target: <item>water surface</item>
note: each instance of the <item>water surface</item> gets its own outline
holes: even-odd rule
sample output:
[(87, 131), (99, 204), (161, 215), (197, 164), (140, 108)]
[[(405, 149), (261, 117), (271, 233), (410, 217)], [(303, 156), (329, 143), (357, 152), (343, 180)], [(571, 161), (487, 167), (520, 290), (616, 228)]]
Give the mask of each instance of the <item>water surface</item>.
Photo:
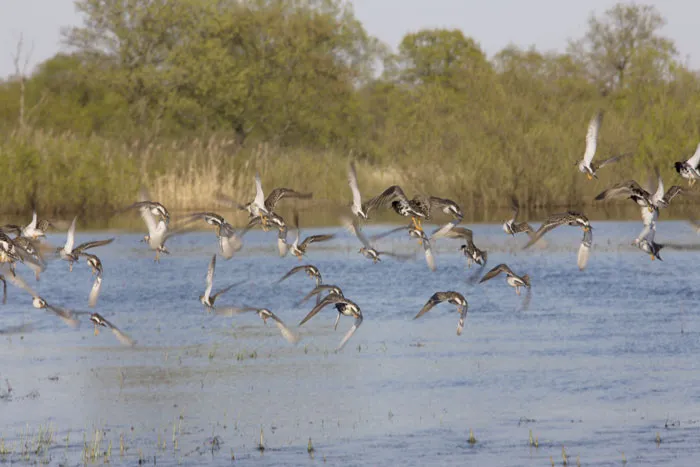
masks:
[[(341, 237), (327, 244), (310, 247), (307, 260), (321, 270), (326, 283), (336, 284), (362, 308), (366, 320), (342, 352), (333, 352), (352, 320), (344, 317), (334, 332), (335, 312), (328, 308), (298, 330), (303, 338), (295, 347), (283, 340), (275, 327), (250, 314), (227, 319), (206, 313), (198, 301), (210, 257), (217, 249), (212, 232), (190, 234), (168, 240), (172, 255), (156, 264), (138, 235), (109, 232), (78, 232), (77, 242), (116, 235), (116, 242), (97, 251), (106, 271), (97, 310), (138, 341), (136, 348), (122, 348), (108, 331), (94, 337), (88, 321), (77, 331), (32, 306), (28, 295), (12, 286), (1, 316), (0, 328), (25, 325), (30, 331), (0, 337), (0, 434), (6, 450), (0, 461), (82, 464), (86, 444), (100, 456), (89, 462), (102, 464), (111, 444), (110, 464), (133, 465), (141, 458), (163, 465), (230, 465), (232, 454), (239, 463), (262, 465), (392, 465), (550, 465), (550, 456), (560, 465), (563, 446), (572, 465), (622, 465), (697, 465), (700, 413), (699, 331), (697, 251), (662, 250), (663, 262), (654, 261), (628, 244), (640, 231), (639, 223), (597, 222), (594, 249), (587, 269), (581, 273), (575, 264), (581, 229), (565, 227), (548, 234), (547, 247), (521, 251), (525, 239), (506, 236), (498, 225), (473, 225), (476, 244), (490, 253), (487, 269), (467, 268), (456, 241), (442, 240), (437, 246), (438, 272), (429, 272), (417, 244), (401, 237), (381, 243), (379, 248), (416, 253), (415, 260), (373, 263), (357, 254), (357, 240), (334, 228), (308, 230), (305, 234), (334, 231)], [(216, 303), (267, 307), (294, 327), (311, 308), (294, 305), (314, 284), (302, 274), (276, 285), (275, 281), (299, 261), (276, 256), (276, 233), (250, 232), (244, 250), (228, 262), (219, 257), (214, 289), (242, 281)], [(47, 302), (85, 311), (92, 280), (88, 266), (81, 263), (69, 274), (65, 263), (53, 262), (35, 286)], [(412, 319), (429, 297), (437, 290), (456, 290), (468, 297), (469, 311), (463, 336), (456, 336), (457, 316), (451, 304), (440, 305), (416, 322)], [(477, 286), (475, 279), (500, 261), (533, 278), (528, 308), (501, 277)], [(684, 222), (660, 222), (656, 241), (692, 245), (700, 241)], [(35, 447), (39, 431), (49, 429), (53, 440), (35, 453), (23, 453), (20, 444)], [(257, 449), (262, 427), (266, 449), (262, 454)], [(58, 233), (48, 239), (57, 245), (64, 240)], [(315, 450), (312, 458), (306, 450), (311, 437)], [(477, 443), (466, 442), (472, 429)], [(530, 433), (539, 447), (528, 446)], [(27, 268), (17, 270), (29, 280)]]

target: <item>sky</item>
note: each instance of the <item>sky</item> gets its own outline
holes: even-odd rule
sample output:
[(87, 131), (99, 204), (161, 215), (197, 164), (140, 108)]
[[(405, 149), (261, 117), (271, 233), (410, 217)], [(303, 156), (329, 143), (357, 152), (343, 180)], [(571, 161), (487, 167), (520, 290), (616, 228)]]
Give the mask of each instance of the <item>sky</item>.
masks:
[[(588, 0), (584, 2), (569, 0), (353, 0), (355, 13), (369, 33), (395, 49), (405, 33), (435, 27), (458, 28), (477, 41), (490, 57), (511, 43), (525, 48), (533, 46), (542, 51), (565, 51), (569, 39), (580, 38), (586, 31), (588, 17), (593, 12), (600, 14), (615, 4), (617, 0)], [(26, 51), (32, 50), (29, 69), (61, 50), (61, 27), (80, 24), (81, 18), (77, 15), (72, 0), (0, 0), (0, 78), (14, 73), (13, 55), (20, 35), (24, 38)], [(685, 63), (694, 68), (700, 68), (700, 42), (696, 34), (700, 3), (686, 0), (649, 0), (639, 3), (654, 4), (668, 22), (662, 33), (673, 40)]]

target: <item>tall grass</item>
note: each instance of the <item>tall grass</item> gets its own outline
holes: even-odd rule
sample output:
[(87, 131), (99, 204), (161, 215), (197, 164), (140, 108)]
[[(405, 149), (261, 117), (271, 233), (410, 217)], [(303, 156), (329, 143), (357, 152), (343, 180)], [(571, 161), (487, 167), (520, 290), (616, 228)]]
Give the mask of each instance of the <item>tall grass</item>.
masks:
[[(251, 200), (255, 193), (253, 177), (257, 170), (261, 175), (266, 192), (281, 186), (314, 193), (314, 202), (305, 204), (317, 215), (325, 208), (349, 204), (351, 196), (347, 181), (347, 165), (353, 154), (330, 150), (306, 150), (302, 148), (282, 148), (267, 143), (242, 147), (226, 138), (148, 143), (140, 141), (118, 142), (98, 136), (86, 136), (27, 129), (7, 132), (0, 139), (0, 172), (4, 175), (0, 190), (0, 211), (5, 214), (26, 214), (34, 207), (44, 216), (78, 214), (109, 218), (116, 209), (134, 202), (140, 186), (148, 187), (152, 197), (174, 211), (222, 209), (216, 202), (216, 192), (222, 192), (242, 202)], [(400, 184), (410, 197), (417, 191), (453, 199), (462, 204), (469, 220), (493, 220), (507, 210), (510, 192), (516, 192), (530, 208), (561, 209), (570, 206), (585, 208), (604, 186), (642, 172), (632, 164), (607, 167), (600, 173), (601, 181), (589, 182), (573, 166), (573, 157), (555, 157), (551, 150), (546, 153), (548, 157), (531, 157), (532, 162), (509, 166), (504, 156), (470, 151), (468, 144), (451, 154), (445, 154), (440, 147), (424, 147), (409, 158), (372, 162), (358, 160), (358, 175), (361, 191), (367, 199), (393, 184)], [(670, 167), (662, 166), (668, 186), (681, 181)], [(537, 147), (526, 147), (522, 150), (532, 155), (537, 152)]]
[[(0, 170), (5, 176), (0, 188), (1, 211), (6, 214), (25, 213), (33, 207), (46, 215), (72, 213), (83, 213), (109, 215), (116, 209), (135, 201), (140, 186), (148, 188), (151, 196), (173, 210), (213, 209), (216, 205), (216, 193), (221, 192), (242, 202), (250, 200), (255, 195), (254, 176), (256, 171), (261, 173), (266, 190), (281, 186), (313, 192), (316, 199), (347, 203), (350, 195), (346, 177), (349, 155), (331, 151), (306, 151), (302, 149), (283, 149), (262, 143), (251, 148), (238, 146), (232, 141), (219, 138), (200, 140), (143, 144), (139, 141), (119, 143), (95, 136), (84, 137), (66, 133), (57, 134), (40, 130), (11, 131), (0, 138)], [(359, 164), (363, 186), (373, 192), (403, 180), (394, 169), (376, 170)]]

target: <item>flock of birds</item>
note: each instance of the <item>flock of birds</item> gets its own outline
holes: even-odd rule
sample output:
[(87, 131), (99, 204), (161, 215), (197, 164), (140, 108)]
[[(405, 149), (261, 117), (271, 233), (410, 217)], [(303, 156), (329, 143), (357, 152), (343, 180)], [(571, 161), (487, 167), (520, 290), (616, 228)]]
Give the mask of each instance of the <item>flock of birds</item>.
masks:
[[(421, 245), (429, 270), (436, 270), (433, 246), (435, 241), (441, 238), (460, 240), (460, 250), (467, 259), (469, 267), (474, 263), (484, 268), (488, 255), (474, 244), (472, 231), (458, 225), (464, 217), (458, 203), (448, 199), (421, 195), (409, 198), (399, 186), (391, 186), (378, 195), (364, 202), (359, 187), (355, 166), (351, 162), (348, 172), (348, 181), (352, 197), (350, 208), (341, 218), (346, 228), (356, 236), (360, 243), (359, 253), (375, 263), (385, 256), (405, 259), (403, 255), (377, 249), (376, 242), (387, 235), (403, 231)], [(176, 226), (171, 224), (170, 212), (161, 203), (151, 200), (143, 189), (139, 201), (115, 213), (138, 210), (148, 230), (142, 241), (155, 251), (155, 262), (170, 251), (164, 246), (170, 237), (190, 231), (194, 222), (203, 221), (214, 227), (220, 256), (228, 260), (243, 247), (243, 235), (251, 229), (258, 226), (266, 231), (277, 229), (277, 246), (281, 258), (290, 253), (301, 261), (313, 244), (334, 240), (335, 234), (311, 235), (302, 240), (297, 209), (290, 225), (274, 210), (282, 199), (309, 199), (313, 195), (286, 188), (276, 188), (265, 197), (260, 177), (257, 173), (255, 179), (256, 196), (252, 201), (242, 204), (223, 194), (218, 195), (218, 203), (249, 212), (249, 223), (238, 231), (220, 215), (213, 212), (200, 212), (189, 215)], [(44, 240), (47, 230), (55, 226), (47, 220), (39, 220), (35, 211), (31, 221), (27, 226), (5, 225), (0, 227), (0, 279), (3, 283), (3, 303), (7, 295), (7, 282), (29, 293), (34, 307), (50, 312), (71, 326), (78, 327), (80, 316), (89, 316), (97, 336), (101, 327), (109, 328), (122, 344), (135, 345), (134, 340), (98, 313), (73, 311), (50, 303), (37, 294), (15, 270), (16, 263), (24, 264), (34, 272), (37, 281), (51, 258), (68, 262), (69, 270), (83, 258), (95, 277), (87, 305), (96, 307), (102, 283), (103, 265), (98, 256), (89, 252), (112, 242), (113, 238), (88, 242), (75, 246), (76, 217), (67, 230), (66, 243), (61, 247), (53, 247)], [(661, 260), (660, 251), (664, 245), (656, 243), (655, 234), (660, 209), (667, 207), (673, 198), (682, 193), (697, 196), (695, 192), (673, 185), (667, 192), (656, 168), (657, 187), (655, 191), (643, 189), (634, 179), (620, 182), (600, 193), (595, 200), (630, 198), (640, 207), (644, 229), (631, 243), (654, 259)], [(359, 305), (344, 295), (340, 287), (323, 283), (321, 272), (313, 265), (307, 264), (293, 267), (278, 282), (304, 271), (316, 285), (298, 304), (315, 297), (316, 303), (299, 325), (303, 325), (326, 307), (334, 307), (337, 312), (336, 328), (341, 316), (353, 318), (354, 322), (341, 341), (338, 351), (344, 346), (363, 322), (363, 315)], [(530, 238), (524, 248), (529, 248), (554, 228), (565, 225), (580, 227), (584, 231), (576, 263), (581, 270), (586, 267), (593, 241), (593, 228), (584, 213), (572, 211), (550, 215), (536, 231), (526, 222), (518, 222), (519, 205), (516, 198), (512, 197), (513, 216), (503, 224), (503, 231), (513, 236), (524, 232)], [(206, 289), (198, 299), (207, 310), (226, 317), (253, 311), (266, 323), (269, 318), (275, 323), (286, 340), (295, 344), (300, 337), (269, 309), (245, 306), (216, 307), (215, 303), (218, 297), (232, 288), (234, 284), (213, 293), (216, 254), (211, 258), (206, 276)], [(597, 170), (630, 154), (617, 155), (597, 164), (593, 162), (603, 113), (597, 113), (589, 123), (583, 159), (576, 166), (589, 180), (597, 179)], [(389, 209), (402, 217), (412, 219), (408, 224), (368, 238), (361, 228), (371, 214), (382, 209)], [(447, 302), (456, 306), (459, 316), (457, 335), (461, 335), (469, 304), (464, 296), (456, 291), (440, 291), (433, 294), (414, 319), (419, 318), (440, 303)], [(479, 282), (485, 282), (503, 273), (507, 282), (519, 296), (523, 287), (530, 291), (531, 281), (527, 274), (517, 275), (507, 264), (499, 264), (484, 274)], [(689, 160), (674, 163), (676, 171), (692, 185), (700, 178), (700, 144)], [(437, 212), (449, 217), (450, 221), (427, 235), (421, 224)], [(293, 243), (287, 241), (290, 226), (296, 231)]]

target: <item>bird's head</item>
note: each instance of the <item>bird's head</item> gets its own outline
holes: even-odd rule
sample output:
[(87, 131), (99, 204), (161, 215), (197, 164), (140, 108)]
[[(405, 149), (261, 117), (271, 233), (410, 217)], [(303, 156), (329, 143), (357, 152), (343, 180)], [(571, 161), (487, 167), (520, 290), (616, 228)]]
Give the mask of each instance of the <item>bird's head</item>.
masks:
[(360, 309), (356, 307), (351, 307), (351, 314), (354, 318), (358, 319), (362, 319), (362, 313)]
[(90, 316), (90, 321), (94, 323), (97, 326), (101, 326), (106, 327), (106, 325), (105, 321), (103, 317), (97, 313), (92, 313)]
[(39, 297), (34, 297), (32, 303), (35, 308), (39, 309), (46, 308), (47, 304), (43, 298)]
[(272, 314), (270, 310), (264, 308), (262, 309), (257, 310), (257, 313), (262, 320), (266, 324), (267, 319), (271, 318)]

